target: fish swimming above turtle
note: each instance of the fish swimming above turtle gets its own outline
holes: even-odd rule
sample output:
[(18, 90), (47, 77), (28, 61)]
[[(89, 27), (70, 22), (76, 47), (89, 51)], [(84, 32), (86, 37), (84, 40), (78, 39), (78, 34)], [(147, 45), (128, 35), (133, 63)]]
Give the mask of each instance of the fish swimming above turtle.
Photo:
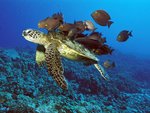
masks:
[(91, 21), (87, 20), (85, 21), (84, 22), (84, 23), (86, 30), (93, 31), (94, 32), (97, 28), (96, 29), (94, 25)]
[(93, 40), (97, 40), (98, 41), (102, 44), (106, 43), (106, 38), (102, 37), (102, 33), (96, 32), (92, 32), (89, 36), (88, 38)]
[[(104, 79), (108, 80), (109, 78), (108, 74), (107, 73), (102, 66), (98, 64), (98, 59), (95, 55), (95, 54), (90, 51), (80, 44), (74, 41), (72, 41), (66, 38), (62, 38), (65, 36), (61, 34), (56, 32), (56, 33), (54, 36), (53, 33), (45, 34), (44, 33), (37, 30), (29, 29), (22, 31), (22, 36), (27, 40), (29, 41), (40, 45), (38, 49), (36, 49), (41, 51), (37, 52), (36, 53), (36, 60), (39, 65), (42, 62), (46, 62), (48, 70), (48, 72), (53, 78), (59, 86), (63, 89), (68, 89), (67, 81), (66, 81), (64, 76), (63, 73), (64, 73), (63, 66), (61, 62), (61, 57), (64, 57), (73, 60), (77, 61), (82, 62), (86, 65), (94, 65)], [(64, 40), (65, 39), (67, 40)]]
[[(60, 26), (59, 26), (58, 30), (65, 34), (67, 36), (69, 37), (67, 38), (74, 39), (78, 36), (78, 35), (83, 33), (84, 31), (88, 29), (86, 23), (85, 25), (83, 21), (76, 21), (73, 23), (65, 23)], [(89, 28), (89, 25), (88, 26)]]
[(114, 50), (115, 49), (113, 49), (106, 44), (102, 45), (102, 47), (95, 49), (93, 49), (93, 52), (97, 55), (105, 55), (110, 54), (111, 55)]
[(109, 20), (112, 18), (110, 16), (106, 11), (102, 10), (98, 10), (94, 11), (91, 15), (95, 22), (100, 25), (103, 26), (108, 26), (108, 29), (110, 27), (113, 22), (114, 21)]
[(55, 13), (51, 16), (53, 17), (48, 17), (43, 20), (42, 20), (38, 23), (38, 27), (41, 28), (43, 28), (49, 31), (53, 31), (57, 29), (62, 23), (63, 25), (63, 18), (62, 13)]
[(92, 33), (84, 38), (76, 38), (75, 41), (81, 44), (93, 52), (97, 55), (101, 55), (112, 54), (113, 50), (112, 48), (105, 44), (106, 42), (106, 38), (104, 37), (102, 37), (102, 33), (96, 32), (92, 32)]
[(79, 38), (75, 39), (75, 41), (83, 45), (90, 50), (90, 49), (94, 49), (100, 47), (98, 46), (102, 46), (101, 45), (98, 40), (89, 39), (88, 36), (87, 37), (81, 38)]
[(73, 36), (77, 34), (78, 30), (77, 30), (75, 25), (71, 23), (66, 23), (62, 24), (62, 25), (58, 27), (59, 28), (57, 29), (65, 35), (69, 37), (67, 38), (72, 38)]
[(95, 49), (103, 45), (104, 41), (102, 40), (105, 40), (101, 37), (101, 33), (96, 32), (92, 32), (92, 33), (84, 38), (76, 38), (75, 41), (83, 45), (89, 49)]

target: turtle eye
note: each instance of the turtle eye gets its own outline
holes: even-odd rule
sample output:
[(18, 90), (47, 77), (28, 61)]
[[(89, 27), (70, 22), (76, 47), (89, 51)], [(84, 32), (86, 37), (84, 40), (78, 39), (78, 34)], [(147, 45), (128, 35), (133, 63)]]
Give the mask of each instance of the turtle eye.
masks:
[(30, 30), (26, 32), (29, 33), (27, 34), (31, 33), (31, 30)]

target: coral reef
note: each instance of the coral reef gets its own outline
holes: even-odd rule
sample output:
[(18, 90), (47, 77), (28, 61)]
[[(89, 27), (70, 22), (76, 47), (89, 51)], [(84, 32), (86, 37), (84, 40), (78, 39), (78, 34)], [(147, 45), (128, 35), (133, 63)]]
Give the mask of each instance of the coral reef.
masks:
[(69, 87), (69, 91), (64, 91), (55, 83), (51, 77), (47, 74), (46, 65), (42, 67), (38, 67), (35, 61), (35, 55), (34, 50), (27, 48), (24, 49), (13, 49), (9, 50), (5, 49), (0, 49), (0, 113), (64, 113), (146, 113), (150, 112), (150, 83), (150, 77), (147, 77), (150, 73), (149, 65), (150, 61), (148, 60), (145, 61), (141, 59), (135, 58), (131, 56), (124, 55), (116, 51), (113, 56), (100, 56), (99, 58), (102, 64), (102, 62), (109, 57), (117, 63), (116, 68), (109, 70), (107, 70), (111, 77), (110, 81), (103, 80), (95, 68), (91, 66), (85, 67), (83, 64), (65, 59), (62, 60), (64, 65), (65, 70), (64, 74), (68, 81)]

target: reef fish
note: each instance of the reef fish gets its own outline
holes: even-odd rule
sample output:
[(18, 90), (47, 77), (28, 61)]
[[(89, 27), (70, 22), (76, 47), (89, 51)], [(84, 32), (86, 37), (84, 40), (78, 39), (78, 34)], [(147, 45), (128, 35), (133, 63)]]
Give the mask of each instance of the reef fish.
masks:
[(93, 19), (94, 19), (96, 23), (102, 26), (106, 26), (110, 27), (113, 22), (109, 20), (111, 19), (111, 18), (107, 12), (103, 10), (97, 10), (95, 11), (91, 14), (91, 15)]
[(86, 30), (86, 26), (85, 26), (83, 21), (75, 21), (74, 24), (76, 28), (80, 33), (85, 31)]
[(51, 16), (53, 17), (47, 17), (46, 19), (42, 20), (38, 23), (38, 27), (40, 28), (44, 28), (48, 30), (48, 31), (55, 30), (62, 24), (63, 24), (63, 18), (62, 13), (56, 13)]
[(63, 24), (60, 26), (59, 26), (58, 30), (64, 33), (64, 35), (65, 35), (69, 37), (67, 38), (74, 39), (79, 35), (83, 33), (81, 32), (83, 32), (87, 29), (86, 28), (83, 22), (81, 21), (76, 21), (72, 24), (73, 23), (67, 23)]
[(96, 40), (100, 42), (102, 44), (106, 42), (106, 38), (104, 38), (102, 37), (102, 33), (96, 32), (92, 32), (88, 37), (88, 39)]
[(87, 30), (93, 31), (96, 30), (95, 26), (94, 25), (91, 21), (87, 20), (85, 21), (84, 22), (86, 29)]
[(103, 45), (99, 48), (91, 50), (97, 55), (101, 55), (112, 54), (112, 52), (115, 50), (113, 49), (107, 45), (105, 44)]
[(107, 68), (114, 68), (115, 66), (115, 62), (110, 60), (106, 60), (103, 64), (104, 67)]
[(131, 35), (132, 38), (132, 31), (124, 30), (120, 32), (117, 37), (117, 41), (122, 42), (126, 41)]

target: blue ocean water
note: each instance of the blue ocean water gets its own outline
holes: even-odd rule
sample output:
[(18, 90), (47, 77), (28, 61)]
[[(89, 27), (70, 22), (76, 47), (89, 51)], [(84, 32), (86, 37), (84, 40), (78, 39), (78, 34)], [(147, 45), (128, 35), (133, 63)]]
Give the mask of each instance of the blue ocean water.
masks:
[[(105, 37), (106, 35), (107, 41), (113, 48), (114, 48), (126, 53), (130, 53), (135, 55), (136, 56), (144, 56), (148, 57), (150, 54), (149, 50), (150, 48), (150, 41), (149, 37), (150, 37), (149, 31), (150, 27), (150, 21), (149, 23), (150, 18), (149, 13), (150, 15), (150, 1), (148, 0), (135, 0), (137, 1), (131, 0), (123, 0), (125, 1), (119, 0), (114, 1), (104, 0), (94, 0), (90, 1), (84, 0), (80, 1), (76, 0), (77, 1), (63, 0), (65, 1), (57, 0), (41, 0), (43, 1), (37, 0), (1, 0), (0, 3), (0, 13), (1, 17), (0, 26), (0, 33), (2, 38), (0, 40), (0, 45), (3, 47), (13, 47), (20, 46), (33, 45), (26, 41), (22, 38), (21, 37), (22, 30), (29, 28), (31, 28), (38, 29), (37, 24), (39, 21), (51, 15), (56, 12), (62, 12), (64, 16), (65, 21), (68, 22), (72, 22), (75, 20), (90, 20), (94, 22), (90, 15), (92, 12), (98, 9), (103, 9), (107, 11), (110, 15), (112, 20), (114, 23), (109, 30), (107, 27), (102, 27), (95, 23), (94, 23), (96, 27), (97, 27), (99, 32), (102, 32)], [(133, 37), (130, 38), (127, 42), (123, 43), (119, 43), (115, 40), (119, 32), (125, 29), (134, 31), (133, 32)]]
[[(33, 113), (31, 112), (40, 113), (150, 113), (150, 51), (150, 41), (149, 37), (150, 23), (150, 0), (73, 0), (0, 0), (0, 78), (0, 113)], [(110, 74), (110, 81), (105, 81), (100, 75), (94, 67), (90, 66), (85, 69), (85, 66), (77, 62), (71, 61), (63, 58), (62, 62), (64, 65), (64, 75), (68, 83), (69, 90), (65, 91), (61, 89), (47, 72), (46, 66), (38, 67), (35, 61), (35, 52), (36, 44), (29, 42), (22, 37), (22, 31), (29, 28), (37, 29), (46, 33), (47, 31), (43, 29), (39, 29), (37, 24), (41, 20), (58, 12), (62, 12), (65, 22), (69, 22), (89, 20), (93, 22), (97, 29), (97, 31), (102, 33), (107, 40), (107, 44), (115, 50), (112, 55), (106, 55), (98, 56), (101, 65), (108, 59), (114, 60), (116, 67), (112, 69), (104, 69)], [(109, 13), (113, 22), (110, 28), (101, 26), (95, 23), (91, 16), (92, 12), (99, 9), (103, 9)], [(121, 43), (116, 40), (118, 33), (123, 30), (127, 30), (132, 31), (134, 37), (130, 37), (126, 42)]]

